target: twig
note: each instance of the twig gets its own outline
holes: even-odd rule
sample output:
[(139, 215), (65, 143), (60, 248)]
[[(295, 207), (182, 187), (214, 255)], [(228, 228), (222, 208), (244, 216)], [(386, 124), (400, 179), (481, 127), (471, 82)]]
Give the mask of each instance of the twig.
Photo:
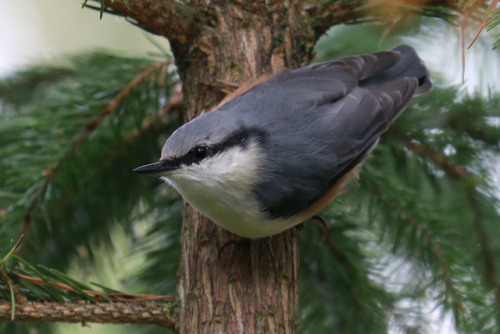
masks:
[(101, 112), (94, 120), (85, 127), (80, 137), (72, 142), (69, 149), (52, 169), (44, 172), (45, 180), (32, 200), (28, 209), (23, 217), (22, 235), (26, 235), (29, 231), (31, 226), (31, 219), (32, 213), (36, 206), (40, 197), (48, 187), (51, 182), (57, 173), (78, 147), (94, 132), (107, 116), (115, 110), (125, 97), (126, 97), (131, 93), (132, 89), (149, 77), (149, 76), (172, 63), (170, 60), (156, 63), (142, 72), (132, 80), (128, 84)]
[[(83, 289), (82, 291), (87, 294), (91, 296), (94, 300), (98, 301), (102, 301), (104, 299), (101, 297), (129, 297), (127, 298), (119, 298), (117, 299), (111, 298), (110, 301), (117, 302), (133, 302), (156, 301), (161, 300), (174, 301), (175, 298), (168, 296), (164, 296), (145, 294), (130, 294), (117, 292), (113, 293), (106, 293)], [(36, 285), (42, 286), (47, 285), (47, 281), (42, 280), (44, 279), (29, 276), (21, 274), (15, 274), (18, 278), (29, 282)], [(48, 284), (60, 289), (70, 291), (76, 294), (79, 294), (79, 292), (73, 288), (65, 284), (51, 281), (49, 281)], [(127, 299), (129, 298), (138, 298), (136, 299)]]
[(167, 37), (174, 49), (187, 51), (189, 45), (199, 34), (200, 29), (203, 25), (203, 21), (208, 21), (214, 18), (205, 7), (202, 15), (200, 15), (201, 9), (195, 6), (188, 6), (181, 2), (173, 0), (140, 0), (130, 1), (128, 7), (123, 1), (103, 0), (93, 0), (105, 5), (105, 11), (112, 10), (115, 14), (133, 19), (139, 27), (157, 35)]
[[(140, 130), (134, 129), (131, 133), (127, 135), (123, 141), (124, 145), (126, 145), (135, 140), (139, 134), (139, 132), (146, 132), (150, 131), (153, 127), (160, 123), (161, 119), (168, 113), (177, 111), (181, 114), (182, 104), (183, 102), (182, 85), (179, 83), (174, 86), (172, 95), (169, 100), (169, 102), (154, 115), (152, 117), (146, 118), (142, 121), (141, 128)], [(123, 154), (125, 149), (123, 145), (121, 147), (110, 152), (110, 156), (114, 157)]]
[(430, 148), (423, 145), (415, 141), (410, 141), (405, 144), (409, 149), (418, 155), (428, 159), (437, 166), (441, 168), (448, 176), (454, 179), (463, 179), (469, 177), (464, 167), (455, 165), (449, 162), (446, 156), (435, 151)]
[[(477, 1), (472, 4), (469, 8), (463, 8), (464, 11), (460, 27), (461, 46), (462, 64), (462, 82), (463, 84), (465, 81), (466, 55), (465, 54), (466, 49), (465, 46), (465, 29), (469, 18), (478, 19), (473, 16), (478, 8), (480, 8), (484, 5), (484, 1)], [(467, 49), (469, 49), (472, 45), (478, 36), (482, 29), (482, 26), (477, 33), (473, 41)], [(497, 1), (499, 0), (494, 0)]]
[(347, 2), (345, 1), (335, 1), (331, 2), (327, 1), (325, 2), (319, 2), (311, 5), (310, 10), (312, 13), (308, 15), (314, 19), (313, 26), (317, 37), (321, 36), (324, 33), (332, 26), (343, 23), (354, 22), (358, 19), (363, 18), (365, 12), (358, 10), (360, 6), (360, 2), (354, 1)]
[(465, 45), (465, 28), (469, 17), (471, 13), (471, 11), (466, 11), (463, 15), (460, 27), (461, 48), (462, 68), (462, 85), (465, 81), (465, 71), (466, 66)]
[[(89, 322), (102, 323), (125, 324), (146, 324), (155, 325), (167, 328), (174, 329), (177, 319), (177, 308), (175, 303), (156, 303), (152, 302), (132, 303), (125, 303), (121, 302), (113, 303), (95, 303), (73, 302), (62, 303), (48, 302), (27, 302), (16, 306), (16, 321), (31, 322), (51, 322), (84, 323)], [(6, 321), (11, 320), (11, 303), (7, 302), (0, 302), (0, 321)]]
[(24, 239), (24, 234), (21, 234), (20, 238), (19, 239), (11, 250), (0, 262), (0, 264), (2, 264), (6, 262), (12, 254), (14, 254), (17, 250), (21, 244)]
[(486, 15), (486, 16), (481, 23), (475, 36), (470, 44), (467, 49), (470, 49), (477, 39), (484, 28), (488, 21), (488, 16), (490, 13), (496, 7), (500, 0), (494, 0), (491, 5)]
[(2, 267), (0, 267), (0, 279), (4, 281), (7, 285), (10, 291), (11, 303), (11, 316), (10, 321), (14, 321), (15, 318), (16, 302), (15, 294), (13, 284), (12, 282)]
[(179, 83), (174, 87), (172, 95), (169, 100), (169, 103), (167, 104), (155, 114), (155, 116), (150, 118), (144, 119), (141, 125), (141, 131), (147, 130), (155, 123), (159, 120), (163, 118), (166, 114), (173, 110), (178, 109), (182, 107), (183, 98), (182, 89), (182, 84)]
[(394, 130), (389, 130), (386, 134), (404, 143), (411, 151), (427, 160), (429, 160), (435, 165), (443, 170), (447, 175), (453, 179), (465, 179), (470, 177), (464, 167), (452, 164), (444, 154), (434, 151), (432, 148), (425, 146), (418, 142), (413, 140), (404, 134)]
[(410, 12), (406, 12), (402, 14), (399, 17), (394, 20), (386, 30), (380, 40), (379, 44), (381, 44), (397, 26), (411, 15), (411, 13)]

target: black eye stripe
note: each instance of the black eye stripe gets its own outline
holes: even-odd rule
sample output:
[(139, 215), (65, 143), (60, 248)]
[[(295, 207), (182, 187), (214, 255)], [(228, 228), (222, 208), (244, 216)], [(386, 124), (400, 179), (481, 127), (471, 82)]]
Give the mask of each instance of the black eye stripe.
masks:
[(250, 137), (258, 141), (256, 142), (263, 143), (267, 135), (266, 131), (256, 128), (247, 128), (243, 127), (229, 135), (220, 143), (209, 146), (204, 144), (195, 146), (184, 155), (174, 160), (180, 165), (189, 165), (194, 163), (199, 164), (202, 160), (228, 150), (233, 147), (239, 146), (244, 148), (248, 145)]
[(263, 143), (268, 134), (263, 130), (255, 127), (243, 127), (241, 128), (225, 138), (221, 143), (213, 146), (214, 150), (218, 152), (224, 151), (233, 147), (238, 146), (245, 148), (249, 142), (249, 139), (254, 138), (258, 143)]
[(198, 163), (207, 157), (212, 155), (212, 149), (206, 145), (201, 144), (193, 148), (187, 153), (183, 156), (177, 159), (175, 160), (177, 160), (179, 164), (189, 165), (195, 163), (199, 164)]

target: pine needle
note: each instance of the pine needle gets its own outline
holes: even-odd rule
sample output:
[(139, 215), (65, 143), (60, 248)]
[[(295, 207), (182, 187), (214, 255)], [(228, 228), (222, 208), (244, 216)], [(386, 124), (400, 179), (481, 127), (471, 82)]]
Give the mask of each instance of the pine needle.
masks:
[(13, 285), (12, 282), (2, 267), (0, 267), (0, 279), (1, 279), (8, 285), (10, 294), (11, 308), (11, 321), (14, 321), (15, 317), (15, 312), (16, 298)]
[(2, 260), (0, 261), (0, 265), (4, 264), (17, 250), (21, 244), (24, 239), (24, 234), (21, 234), (20, 238), (18, 240), (14, 246)]
[(500, 0), (494, 0), (491, 5), (484, 19), (481, 23), (476, 34), (467, 49), (470, 49), (477, 39), (484, 28), (488, 22), (489, 18), (489, 16), (493, 11), (496, 7)]

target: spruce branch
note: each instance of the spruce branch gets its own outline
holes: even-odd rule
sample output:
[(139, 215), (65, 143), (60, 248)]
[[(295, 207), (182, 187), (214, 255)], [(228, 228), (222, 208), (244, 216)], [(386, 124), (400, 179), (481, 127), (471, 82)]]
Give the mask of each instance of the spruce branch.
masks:
[(392, 212), (398, 216), (401, 223), (411, 227), (417, 235), (428, 244), (434, 257), (440, 266), (446, 288), (449, 294), (455, 314), (462, 312), (464, 308), (453, 282), (450, 271), (450, 267), (443, 254), (443, 251), (439, 243), (437, 238), (420, 223), (416, 220), (412, 218), (410, 214), (393, 199), (383, 192), (375, 182), (368, 180), (368, 184), (373, 192), (390, 210)]
[(7, 286), (5, 287), (9, 289), (10, 295), (11, 305), (10, 309), (11, 313), (10, 320), (14, 321), (15, 317), (15, 313), (16, 301), (13, 283), (6, 273), (4, 269), (0, 266), (0, 279), (5, 282)]
[[(498, 279), (498, 274), (493, 253), (491, 249), (489, 237), (483, 222), (484, 219), (481, 211), (480, 204), (477, 199), (477, 190), (475, 186), (470, 186), (466, 189), (469, 202), (473, 215), (473, 223), (482, 252), (484, 261), (484, 272), (486, 281), (492, 288), (495, 295), (496, 303), (500, 306), (500, 283)], [(451, 179), (458, 180), (470, 179), (474, 176), (467, 172), (464, 167), (456, 166), (450, 162), (445, 155), (437, 152), (430, 148), (412, 140), (407, 136), (401, 133), (394, 131), (390, 131), (387, 133), (400, 140), (413, 152), (427, 161), (431, 161), (435, 165), (443, 170)], [(442, 251), (436, 246), (440, 246), (431, 239), (427, 232), (422, 231), (428, 240), (440, 263), (444, 259), (441, 255)], [(441, 264), (444, 273), (449, 272), (444, 262)], [(410, 221), (410, 224), (417, 226), (417, 225)], [(447, 284), (451, 284), (451, 279)]]
[[(200, 35), (201, 30), (205, 27), (214, 25), (217, 20), (213, 8), (199, 4), (190, 6), (173, 0), (164, 1), (158, 0), (136, 0), (128, 4), (122, 1), (104, 0), (93, 0), (99, 2), (99, 6), (93, 7), (86, 4), (86, 6), (99, 11), (122, 16), (128, 19), (130, 23), (155, 34), (166, 37), (172, 45), (174, 50), (178, 52), (187, 52), (189, 47)], [(381, 1), (374, 4), (370, 2), (361, 0), (347, 1), (321, 1), (318, 0), (300, 4), (296, 1), (292, 9), (300, 8), (303, 14), (308, 16), (317, 39), (330, 28), (335, 25), (363, 21), (389, 19), (393, 17), (382, 9), (388, 7), (395, 8), (400, 13), (406, 13), (442, 17), (449, 21), (450, 12), (458, 12), (462, 10), (458, 2), (451, 0), (433, 0), (425, 2), (425, 6), (419, 1), (404, 2), (396, 1)], [(230, 3), (234, 5), (248, 7), (244, 2)], [(261, 7), (259, 3), (254, 3), (253, 8)], [(382, 10), (371, 10), (378, 5)], [(229, 3), (221, 5), (227, 6)]]
[(490, 239), (484, 225), (483, 218), (481, 211), (480, 204), (477, 199), (477, 190), (474, 188), (468, 190), (468, 200), (469, 200), (473, 215), (473, 224), (477, 234), (484, 260), (484, 268), (486, 281), (493, 289), (495, 296), (496, 303), (500, 308), (500, 284), (498, 280), (498, 273), (493, 253), (491, 249)]
[(380, 44), (381, 43), (394, 31), (396, 27), (402, 23), (407, 19), (410, 17), (410, 13), (404, 13), (402, 14), (401, 14), (393, 20), (384, 33), (380, 40)]
[[(4, 268), (5, 262), (0, 267), (0, 288), (8, 288), (10, 292), (10, 302), (5, 299), (0, 299), (0, 320), (21, 321), (66, 322), (92, 322), (130, 324), (152, 324), (170, 328), (175, 328), (175, 298), (168, 296), (162, 296), (147, 294), (128, 294), (94, 284), (106, 292), (101, 292), (88, 289), (85, 285), (70, 278), (59, 271), (41, 266), (35, 267), (26, 261), (12, 254), (19, 247), (19, 241), (9, 253), (9, 258), (12, 262), (10, 274)], [(34, 296), (38, 300), (33, 300)]]
[(95, 131), (108, 115), (110, 115), (118, 106), (132, 91), (132, 89), (144, 81), (155, 73), (171, 64), (170, 60), (159, 62), (154, 64), (140, 73), (140, 74), (130, 81), (120, 93), (116, 95), (114, 99), (101, 111), (93, 121), (86, 125), (81, 134), (77, 139), (72, 142), (69, 148), (59, 161), (55, 165), (52, 169), (44, 171), (45, 180), (36, 193), (23, 217), (22, 234), (26, 235), (29, 231), (31, 227), (31, 221), (32, 213), (36, 206), (40, 197), (48, 187), (58, 172), (64, 164), (74, 153), (77, 148)]
[(414, 140), (408, 136), (403, 133), (396, 130), (391, 129), (386, 133), (391, 137), (400, 141), (409, 149), (417, 155), (421, 157), (427, 161), (431, 161), (435, 165), (444, 171), (450, 178), (455, 179), (465, 179), (470, 177), (464, 167), (452, 164), (444, 154), (435, 151), (431, 148), (422, 144), (419, 142)]
[(406, 18), (412, 15), (418, 15), (437, 16), (449, 21), (451, 16), (455, 16), (453, 13), (461, 11), (459, 5), (456, 1), (450, 0), (436, 0), (426, 1), (424, 6), (421, 1), (395, 1), (391, 0), (373, 1), (367, 1), (356, 0), (352, 1), (317, 1), (308, 4), (310, 15), (313, 21), (311, 22), (318, 38), (332, 26), (344, 23), (356, 23), (362, 21), (372, 21), (391, 20), (395, 17), (401, 16)]
[[(122, 302), (115, 302), (109, 303), (105, 302), (97, 303), (73, 302), (58, 303), (54, 302), (29, 302), (16, 305), (15, 314), (15, 320), (21, 322), (55, 322), (78, 323), (86, 324), (87, 322), (121, 324), (144, 324), (155, 325), (171, 329), (175, 329), (177, 308), (175, 303), (165, 303), (143, 302), (138, 303)], [(0, 301), (0, 321), (11, 321), (12, 317), (11, 310), (11, 303)]]
[(313, 25), (317, 38), (327, 31), (331, 27), (338, 24), (351, 22), (355, 22), (356, 20), (364, 17), (364, 13), (358, 9), (364, 1), (339, 1), (327, 2), (329, 1), (321, 2), (317, 1), (310, 4), (310, 17), (315, 19)]
[(0, 262), (0, 265), (4, 264), (13, 254), (17, 251), (24, 239), (24, 234), (22, 234), (16, 243), (13, 247), (7, 254), (8, 255), (4, 256)]
[[(487, 1), (483, 1), (479, 0), (479, 1), (464, 2), (462, 6), (462, 11), (463, 13), (460, 26), (461, 49), (462, 65), (462, 82), (463, 84), (465, 81), (466, 55), (465, 54), (466, 49), (465, 42), (465, 30), (470, 18), (477, 20), (480, 20), (476, 16), (478, 12), (484, 9)], [(483, 29), (487, 22), (487, 17), (482, 22), (473, 40), (467, 48), (468, 49), (472, 46), (479, 35)], [(498, 1), (494, 0), (490, 9), (490, 10), (494, 8)]]
[[(161, 301), (175, 301), (175, 298), (168, 296), (163, 296), (147, 294), (131, 294), (120, 292), (114, 292), (106, 293), (92, 290), (82, 289), (81, 291), (92, 298), (95, 301), (100, 302), (104, 301), (113, 302), (129, 302), (134, 303), (138, 302)], [(15, 274), (14, 272), (13, 276), (19, 280), (25, 281), (31, 284), (41, 286), (50, 285), (55, 288), (71, 292), (78, 295), (81, 292), (70, 286), (70, 285), (53, 281), (48, 281), (44, 279), (21, 274)]]
[(121, 1), (105, 0), (93, 0), (101, 3), (99, 4), (103, 6), (103, 11), (110, 11), (124, 17), (132, 19), (134, 24), (151, 33), (162, 36), (167, 37), (172, 45), (175, 45), (175, 48), (186, 49), (188, 43), (192, 42), (197, 35), (201, 26), (200, 20), (204, 21), (207, 16), (205, 12), (200, 16), (195, 8), (174, 0), (140, 0), (132, 1), (128, 4)]
[(468, 47), (466, 48), (469, 49), (473, 46), (473, 45), (481, 33), (484, 28), (487, 24), (489, 22), (490, 16), (498, 4), (500, 0), (493, 0), (491, 4), (488, 11), (480, 25), (472, 41)]
[[(174, 111), (181, 113), (182, 109), (183, 98), (182, 89), (182, 84), (178, 82), (173, 89), (173, 92), (170, 98), (168, 103), (162, 108), (152, 117), (144, 119), (141, 125), (141, 130), (146, 131), (156, 124), (166, 115), (171, 112)], [(135, 130), (129, 137), (125, 139), (126, 143), (131, 137), (135, 137), (137, 134)]]
[[(162, 120), (167, 114), (175, 112), (181, 117), (183, 109), (183, 102), (182, 85), (181, 83), (177, 83), (172, 90), (172, 94), (169, 99), (168, 103), (159, 110), (153, 116), (149, 117), (143, 119), (141, 125), (140, 130), (136, 129), (132, 130), (128, 135), (124, 137), (123, 141), (123, 145), (118, 149), (111, 151), (109, 155), (113, 157), (117, 156), (124, 153), (123, 150), (126, 149), (127, 145), (136, 140), (140, 132), (147, 132), (158, 126), (158, 124), (162, 124)], [(165, 123), (165, 127), (170, 127), (170, 123)]]

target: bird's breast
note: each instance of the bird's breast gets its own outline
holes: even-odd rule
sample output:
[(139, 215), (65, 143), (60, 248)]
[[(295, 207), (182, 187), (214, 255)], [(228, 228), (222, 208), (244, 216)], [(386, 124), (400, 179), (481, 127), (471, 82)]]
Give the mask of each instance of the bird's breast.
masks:
[(264, 158), (257, 142), (253, 141), (244, 147), (236, 146), (199, 163), (188, 166), (183, 166), (177, 171), (165, 177), (179, 192), (185, 200), (218, 225), (242, 237), (253, 238), (263, 237), (282, 232), (282, 222), (275, 221), (270, 218), (255, 197), (255, 185), (260, 181), (264, 174), (262, 171)]

